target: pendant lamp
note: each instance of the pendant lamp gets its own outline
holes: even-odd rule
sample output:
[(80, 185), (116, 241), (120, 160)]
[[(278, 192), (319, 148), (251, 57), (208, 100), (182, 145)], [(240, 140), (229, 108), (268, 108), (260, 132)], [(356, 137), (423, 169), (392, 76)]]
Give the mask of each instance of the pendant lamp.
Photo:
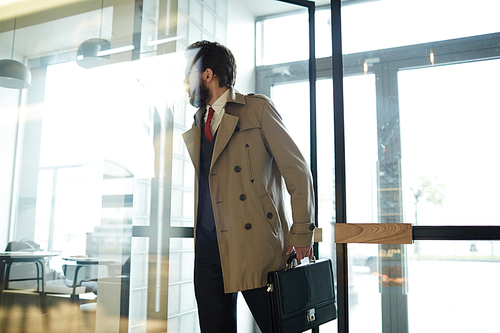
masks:
[(110, 64), (110, 56), (108, 52), (110, 50), (111, 44), (108, 40), (101, 38), (102, 28), (103, 12), (104, 0), (102, 0), (101, 7), (101, 14), (100, 23), (99, 38), (92, 38), (84, 41), (79, 47), (77, 51), (77, 57), (76, 61), (78, 65), (84, 68), (88, 69), (100, 66)]
[(22, 63), (13, 59), (14, 51), (14, 46), (16, 25), (17, 15), (14, 20), (13, 38), (12, 45), (11, 59), (6, 59), (0, 60), (0, 86), (7, 88), (22, 89), (30, 87), (31, 83), (31, 73), (29, 69)]
[(88, 69), (100, 66), (110, 64), (110, 55), (108, 54), (102, 55), (102, 53), (106, 53), (110, 48), (110, 43), (108, 40), (100, 38), (92, 38), (83, 42), (79, 47), (77, 53), (77, 64), (82, 67)]

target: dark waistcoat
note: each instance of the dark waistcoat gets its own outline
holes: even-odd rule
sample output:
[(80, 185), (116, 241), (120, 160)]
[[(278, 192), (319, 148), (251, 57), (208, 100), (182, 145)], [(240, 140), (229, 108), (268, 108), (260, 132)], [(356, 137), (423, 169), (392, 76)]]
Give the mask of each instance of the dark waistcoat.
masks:
[(199, 190), (198, 211), (197, 218), (198, 216), (198, 226), (202, 226), (209, 231), (213, 231), (215, 224), (214, 217), (209, 186), (209, 173), (217, 131), (214, 135), (211, 144), (207, 139), (203, 130), (202, 129), (200, 160)]

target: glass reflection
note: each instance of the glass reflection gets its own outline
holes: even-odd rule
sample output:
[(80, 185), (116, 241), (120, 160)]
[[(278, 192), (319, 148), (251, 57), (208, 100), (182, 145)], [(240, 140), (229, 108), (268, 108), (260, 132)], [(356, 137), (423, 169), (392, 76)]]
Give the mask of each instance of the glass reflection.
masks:
[[(267, 17), (274, 14), (291, 12), (289, 7), (271, 11), (271, 1), (260, 7), (250, 1), (216, 0), (143, 1), (140, 10), (132, 0), (118, 4), (106, 1), (29, 1), (4, 1), (0, 6), (0, 59), (14, 58), (28, 65), (33, 75), (32, 87), (23, 91), (0, 88), (0, 248), (26, 252), (44, 251), (47, 257), (38, 264), (33, 254), (10, 264), (9, 278), (30, 280), (2, 282), (0, 329), (25, 327), (27, 331), (80, 332), (141, 331), (146, 327), (164, 329), (168, 317), (169, 330), (196, 331), (195, 314), (189, 287), (176, 285), (188, 281), (189, 259), (191, 239), (169, 238), (170, 227), (188, 228), (193, 226), (193, 170), (180, 136), (191, 124), (193, 111), (182, 96), (183, 50), (189, 43), (205, 38), (229, 45), (239, 61), (238, 89), (245, 93), (256, 90), (255, 66), (299, 61), (307, 57), (307, 36), (302, 28), (290, 33), (292, 40), (284, 44), (297, 50), (283, 55), (283, 21), (299, 28), (300, 12)], [(435, 43), (451, 48), (464, 46), (465, 36), (483, 43), (498, 36), (498, 0), (478, 0), (468, 7), (451, 0), (409, 2), (387, 0), (367, 2), (345, 2), (342, 12), (345, 65), (346, 138), (349, 215), (352, 223), (397, 219), (418, 224), (495, 224), (498, 179), (494, 158), (497, 118), (498, 62), (488, 48), (468, 47), (469, 59), (450, 57), (464, 63), (441, 66), (446, 59)], [(498, 274), (498, 244), (494, 242), (418, 242), (406, 248), (350, 245), (350, 286), (351, 332), (383, 330), (382, 288), (400, 288), (408, 292), (408, 326), (411, 331), (431, 330), (477, 331), (469, 317), (485, 323), (479, 331), (495, 331), (495, 278)], [(321, 152), (319, 167), (319, 216), (324, 229), (324, 241), (320, 246), (321, 255), (335, 257), (331, 223), (334, 219), (333, 157)], [(332, 151), (331, 80), (318, 81), (318, 129), (318, 152)], [(77, 51), (85, 39), (102, 38), (110, 41), (109, 65), (86, 69), (76, 65)], [(317, 8), (317, 57), (331, 55), (329, 10)], [(288, 103), (286, 79), (299, 87), (294, 96), (307, 99), (300, 82), (282, 69), (275, 72), (282, 80), (276, 90)], [(401, 191), (379, 193), (379, 182), (401, 185)], [(407, 274), (395, 267), (398, 254), (408, 259)], [(255, 23), (260, 32), (264, 39), (255, 43)], [(407, 62), (406, 53), (412, 59), (423, 53), (421, 62)], [(45, 285), (36, 279), (43, 267)], [(468, 306), (461, 308), (464, 287)], [(451, 322), (462, 324), (452, 328), (439, 326)], [(167, 261), (165, 243), (173, 255)], [(2, 261), (0, 271), (5, 272), (7, 261)], [(400, 150), (391, 150), (400, 139)], [(374, 56), (375, 51), (385, 51), (382, 56)]]
[[(0, 157), (0, 183), (10, 185), (2, 188), (0, 195), (0, 247), (15, 251), (18, 258), (2, 257), (1, 272), (7, 272), (5, 284), (1, 281), (0, 327), (7, 330), (25, 326), (30, 331), (93, 332), (166, 330), (192, 332), (197, 331), (196, 310), (191, 284), (182, 284), (192, 273), (192, 245), (194, 172), (180, 135), (192, 124), (193, 109), (187, 105), (182, 85), (185, 47), (196, 40), (207, 39), (229, 44), (238, 59), (239, 72), (237, 89), (245, 93), (254, 91), (254, 27), (256, 14), (239, 1), (211, 1), (183, 0), (179, 2), (148, 0), (136, 6), (135, 2), (69, 1), (58, 2), (10, 1), (0, 5), (0, 60), (12, 55), (26, 63), (33, 73), (33, 87), (22, 92), (0, 88)], [(240, 312), (243, 332), (251, 330), (253, 324), (243, 308)], [(105, 61), (83, 66), (88, 54), (94, 60), (106, 57)], [(36, 259), (30, 242), (45, 256)], [(110, 42), (105, 44), (87, 43), (98, 39)], [(182, 271), (181, 279), (176, 281), (177, 271)], [(16, 17), (16, 33), (11, 32)], [(176, 233), (185, 238), (169, 238)]]

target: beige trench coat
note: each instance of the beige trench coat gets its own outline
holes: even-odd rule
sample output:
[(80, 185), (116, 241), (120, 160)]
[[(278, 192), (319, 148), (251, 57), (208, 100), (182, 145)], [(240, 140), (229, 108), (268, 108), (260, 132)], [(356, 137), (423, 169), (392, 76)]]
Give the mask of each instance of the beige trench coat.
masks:
[[(264, 287), (267, 283), (267, 272), (283, 268), (286, 260), (285, 252), (288, 245), (303, 247), (312, 245), (314, 233), (314, 198), (311, 175), (307, 163), (292, 140), (273, 104), (266, 97), (259, 95), (243, 95), (232, 89), (229, 95), (224, 114), (217, 132), (209, 177), (209, 183), (220, 255), (225, 293)], [(182, 135), (195, 168), (195, 221), (197, 221), (198, 195), (201, 136), (200, 120), (206, 108), (200, 108), (195, 115), (195, 121), (191, 129)], [(293, 225), (287, 221), (283, 199), (283, 178), (291, 198)]]

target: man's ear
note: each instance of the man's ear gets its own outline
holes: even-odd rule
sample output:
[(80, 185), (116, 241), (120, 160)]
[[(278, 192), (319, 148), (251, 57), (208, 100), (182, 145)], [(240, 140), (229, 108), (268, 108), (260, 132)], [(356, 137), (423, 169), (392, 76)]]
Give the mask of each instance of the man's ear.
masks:
[(217, 75), (211, 70), (213, 69), (208, 68), (203, 72), (202, 76), (203, 80), (207, 83), (209, 83), (217, 77)]
[(213, 71), (209, 68), (207, 68), (203, 74), (201, 75), (203, 75), (203, 79), (208, 83), (213, 79)]

